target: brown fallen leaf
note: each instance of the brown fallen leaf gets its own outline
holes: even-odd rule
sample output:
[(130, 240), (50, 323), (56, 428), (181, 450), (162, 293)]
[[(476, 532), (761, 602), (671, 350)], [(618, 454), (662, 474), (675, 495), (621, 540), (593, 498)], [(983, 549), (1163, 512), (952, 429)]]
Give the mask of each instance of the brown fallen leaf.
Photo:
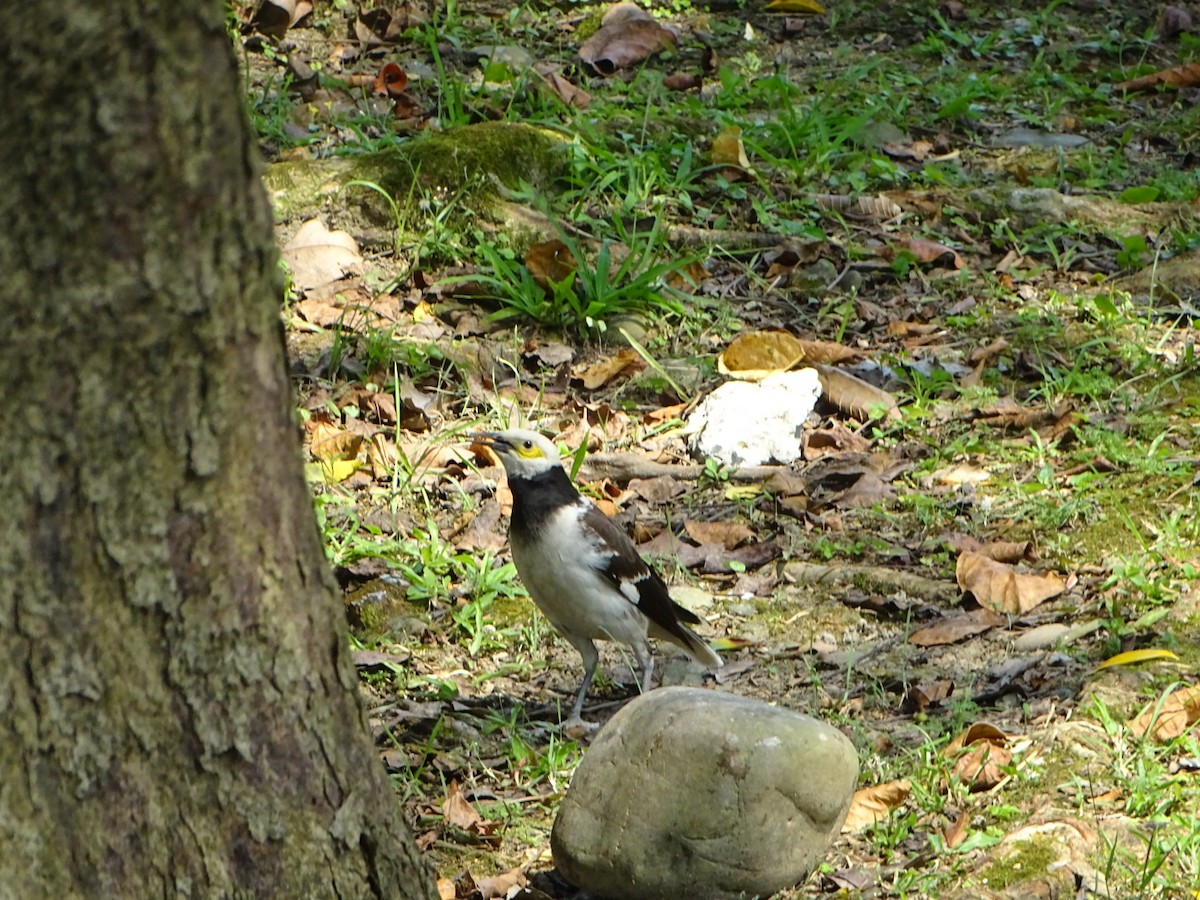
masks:
[(500, 822), (485, 820), (475, 807), (464, 796), (457, 780), (452, 780), (447, 790), (447, 794), (442, 806), (442, 816), (446, 823), (468, 834), (493, 841)]
[(480, 503), (469, 523), (459, 534), (453, 536), (457, 547), (466, 550), (495, 552), (506, 546), (506, 540), (501, 522), (501, 505), (495, 498), (489, 498)]
[(1144, 90), (1160, 85), (1176, 88), (1190, 87), (1200, 85), (1200, 63), (1192, 63), (1181, 66), (1162, 70), (1141, 77), (1121, 82), (1114, 85), (1114, 89), (1120, 91), (1137, 91)]
[(942, 830), (943, 840), (948, 848), (954, 849), (961, 845), (967, 836), (969, 823), (972, 817), (968, 810), (961, 810)]
[(971, 792), (989, 790), (1001, 782), (1005, 776), (1002, 769), (1012, 762), (1012, 752), (1006, 747), (1010, 739), (1004, 732), (988, 723), (974, 723), (964, 732), (951, 741), (943, 751), (944, 756), (955, 761), (951, 775), (966, 783)]
[(894, 159), (922, 162), (933, 152), (933, 143), (923, 140), (914, 141), (891, 141), (884, 143), (882, 149), (885, 154)]
[(1145, 709), (1139, 716), (1129, 722), (1127, 729), (1132, 733), (1139, 736), (1148, 736), (1157, 741), (1164, 742), (1174, 739), (1188, 730), (1200, 720), (1200, 685), (1192, 685), (1179, 688)]
[(528, 881), (523, 866), (517, 866), (509, 871), (498, 875), (475, 879), (475, 890), (480, 896), (480, 900), (492, 900), (507, 896), (512, 888), (525, 885)]
[(1036, 558), (1030, 541), (1011, 542), (993, 541), (968, 549), (972, 549), (989, 558), (1004, 563), (1016, 563)]
[(967, 551), (959, 555), (956, 567), (957, 582), (962, 590), (971, 592), (979, 603), (994, 610), (1015, 615), (1024, 613), (1066, 590), (1067, 582), (1055, 574), (1035, 575), (1015, 572), (1009, 565), (995, 561), (979, 553)]
[(399, 464), (399, 460), (394, 441), (385, 434), (375, 434), (368, 440), (367, 451), (367, 460), (371, 470), (372, 478), (377, 481), (387, 481), (391, 479)]
[(409, 78), (403, 69), (396, 63), (388, 63), (383, 66), (373, 82), (372, 92), (379, 95), (396, 96), (404, 92), (409, 82)]
[(700, 89), (703, 85), (703, 79), (701, 75), (679, 73), (666, 76), (663, 79), (663, 84), (668, 90), (682, 92), (696, 89)]
[(359, 12), (353, 24), (355, 35), (363, 49), (369, 49), (400, 40), (409, 23), (407, 13), (402, 9), (395, 14), (383, 8), (371, 8)]
[(891, 394), (866, 382), (847, 372), (830, 366), (818, 365), (817, 370), (825, 399), (840, 410), (861, 421), (870, 421), (879, 416), (894, 421), (902, 418), (898, 403)]
[(576, 270), (576, 259), (566, 244), (558, 239), (532, 244), (525, 254), (525, 264), (534, 280), (550, 295), (555, 285), (560, 284), (573, 276)]
[(856, 197), (832, 194), (813, 194), (812, 199), (819, 207), (839, 212), (849, 218), (881, 222), (887, 221), (901, 216), (904, 211), (899, 205), (884, 195), (873, 197)]
[(853, 361), (863, 358), (866, 354), (864, 350), (828, 341), (797, 339), (796, 343), (800, 348), (803, 360), (810, 365), (835, 365), (839, 363)]
[(602, 75), (612, 75), (618, 70), (638, 63), (663, 50), (673, 46), (676, 41), (674, 33), (663, 26), (648, 13), (631, 3), (619, 3), (605, 14), (601, 27), (580, 46), (579, 55), (583, 63)]
[(575, 378), (579, 379), (586, 390), (594, 390), (607, 385), (619, 378), (629, 377), (645, 368), (645, 360), (635, 350), (626, 348), (611, 357), (598, 362), (575, 374)]
[(311, 291), (351, 275), (363, 274), (364, 264), (355, 239), (345, 231), (329, 231), (321, 220), (313, 219), (304, 223), (296, 234), (282, 249), (281, 256), (290, 269), (295, 286), (304, 291)]
[(971, 612), (950, 617), (916, 630), (909, 635), (908, 642), (917, 646), (939, 646), (955, 643), (1004, 624), (1004, 618), (990, 609), (978, 609)]
[(806, 429), (802, 436), (802, 457), (809, 462), (825, 457), (858, 457), (869, 452), (871, 442), (867, 437), (839, 422), (833, 422), (826, 426), (810, 430)]
[(723, 544), (727, 550), (731, 550), (755, 536), (753, 531), (743, 523), (730, 521), (704, 521), (689, 519), (684, 519), (684, 528), (687, 534), (699, 544), (716, 543)]
[(293, 26), (312, 11), (312, 4), (306, 0), (263, 0), (251, 20), (251, 27), (260, 33), (275, 38), (282, 38), (289, 28)]
[(666, 474), (648, 478), (635, 478), (629, 481), (628, 490), (633, 494), (651, 503), (663, 503), (678, 496), (686, 491), (686, 486), (682, 481), (671, 476)]
[(755, 570), (778, 557), (782, 552), (774, 540), (746, 545), (732, 550), (726, 550), (723, 544), (717, 543), (706, 544), (696, 547), (686, 544), (679, 547), (676, 555), (680, 564), (689, 569), (698, 569), (700, 573), (709, 575), (728, 574), (732, 571), (731, 562), (744, 570)]
[(569, 107), (581, 110), (585, 110), (590, 106), (591, 96), (588, 92), (572, 83), (558, 71), (554, 70), (543, 71), (539, 69), (538, 74), (551, 92)]
[(954, 682), (946, 679), (926, 683), (911, 685), (903, 700), (901, 707), (904, 712), (909, 714), (924, 712), (931, 706), (940, 704), (952, 695), (954, 688)]
[(911, 791), (912, 783), (906, 779), (860, 789), (854, 793), (847, 817), (842, 827), (842, 833), (853, 833), (880, 822), (886, 821), (892, 811), (907, 799)]
[(878, 251), (881, 256), (888, 259), (894, 258), (898, 252), (906, 252), (912, 255), (918, 263), (926, 265), (938, 265), (961, 270), (964, 264), (957, 251), (943, 244), (926, 239), (900, 236), (894, 239)]

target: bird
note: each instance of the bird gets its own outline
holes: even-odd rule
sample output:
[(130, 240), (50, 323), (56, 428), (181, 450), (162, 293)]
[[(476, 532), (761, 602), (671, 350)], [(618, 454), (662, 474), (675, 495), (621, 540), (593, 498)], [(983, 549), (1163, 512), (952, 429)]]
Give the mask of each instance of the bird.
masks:
[(724, 664), (715, 650), (689, 627), (702, 621), (696, 614), (673, 601), (662, 578), (639, 554), (627, 534), (593, 503), (578, 492), (562, 466), (555, 443), (535, 431), (521, 429), (471, 434), (472, 440), (493, 450), (503, 464), (513, 499), (509, 541), (516, 570), (535, 605), (582, 657), (584, 676), (565, 726), (583, 724), (582, 707), (600, 662), (595, 640), (611, 640), (629, 647), (642, 670), (641, 692), (649, 692), (655, 663), (647, 637), (667, 640), (683, 649), (693, 660), (712, 670)]

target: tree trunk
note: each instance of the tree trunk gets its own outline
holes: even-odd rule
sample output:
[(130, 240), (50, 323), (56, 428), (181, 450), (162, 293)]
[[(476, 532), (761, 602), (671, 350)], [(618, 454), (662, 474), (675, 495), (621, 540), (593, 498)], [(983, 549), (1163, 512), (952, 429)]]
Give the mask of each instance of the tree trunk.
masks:
[(279, 319), (275, 252), (220, 2), (18, 0), (0, 4), (0, 46), (6, 95), (0, 109), (0, 532), (0, 897), (429, 897), (434, 888), (406, 830), (366, 731), (338, 604), (303, 479)]

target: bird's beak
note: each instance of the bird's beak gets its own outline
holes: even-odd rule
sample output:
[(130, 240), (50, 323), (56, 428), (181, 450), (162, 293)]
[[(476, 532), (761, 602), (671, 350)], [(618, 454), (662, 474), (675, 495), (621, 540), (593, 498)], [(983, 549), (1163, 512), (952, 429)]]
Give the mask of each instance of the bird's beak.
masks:
[(498, 433), (494, 432), (476, 432), (466, 436), (473, 442), (491, 448), (496, 448), (505, 445)]

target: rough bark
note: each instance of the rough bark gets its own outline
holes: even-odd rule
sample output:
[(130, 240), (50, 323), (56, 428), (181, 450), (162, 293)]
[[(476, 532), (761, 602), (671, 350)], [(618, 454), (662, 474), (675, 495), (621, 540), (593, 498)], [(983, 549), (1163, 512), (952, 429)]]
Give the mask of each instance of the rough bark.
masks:
[(0, 58), (5, 60), (0, 130), (0, 498), (0, 897), (428, 897), (434, 890), (395, 806), (385, 775), (367, 737), (338, 607), (303, 478), (283, 350), (270, 226), (219, 1), (62, 3), (25, 0), (0, 5)]

